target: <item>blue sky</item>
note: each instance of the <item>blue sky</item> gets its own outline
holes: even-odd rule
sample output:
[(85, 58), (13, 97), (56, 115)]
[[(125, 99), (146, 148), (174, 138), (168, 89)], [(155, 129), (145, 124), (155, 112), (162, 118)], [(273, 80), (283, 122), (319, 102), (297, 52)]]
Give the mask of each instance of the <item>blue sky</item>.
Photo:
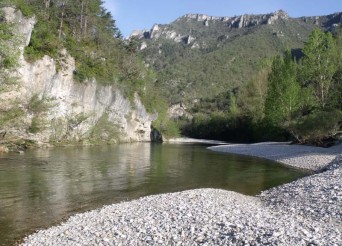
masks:
[(292, 17), (307, 16), (324, 15), (342, 11), (342, 0), (104, 0), (106, 9), (112, 12), (114, 18), (117, 22), (119, 28), (125, 36), (129, 35), (133, 30), (140, 29), (150, 29), (153, 24), (166, 24), (171, 22), (181, 16), (188, 13), (195, 13), (206, 14), (216, 16), (232, 16), (244, 14), (261, 14), (273, 12), (279, 9), (283, 9)]

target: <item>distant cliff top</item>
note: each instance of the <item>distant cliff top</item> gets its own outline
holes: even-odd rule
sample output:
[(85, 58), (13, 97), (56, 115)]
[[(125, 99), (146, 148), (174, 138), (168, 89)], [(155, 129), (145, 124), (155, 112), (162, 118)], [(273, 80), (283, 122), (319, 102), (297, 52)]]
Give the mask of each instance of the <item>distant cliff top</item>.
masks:
[(224, 23), (227, 27), (232, 28), (239, 28), (248, 27), (265, 24), (272, 24), (276, 21), (281, 20), (297, 20), (307, 22), (311, 22), (319, 26), (330, 26), (342, 23), (342, 12), (337, 12), (329, 15), (323, 16), (313, 16), (294, 18), (290, 17), (284, 10), (278, 10), (272, 13), (262, 14), (247, 14), (236, 16), (212, 16), (205, 14), (194, 14), (190, 13), (180, 17), (174, 21), (169, 24), (156, 24), (149, 30), (145, 29), (141, 30), (134, 30), (131, 34), (129, 38), (133, 37), (144, 38), (158, 37), (161, 35), (152, 35), (153, 31), (154, 33), (165, 30), (165, 28), (170, 28), (170, 26), (178, 25), (184, 25), (184, 22), (189, 22), (194, 21), (199, 22), (205, 26), (214, 25), (220, 23)]

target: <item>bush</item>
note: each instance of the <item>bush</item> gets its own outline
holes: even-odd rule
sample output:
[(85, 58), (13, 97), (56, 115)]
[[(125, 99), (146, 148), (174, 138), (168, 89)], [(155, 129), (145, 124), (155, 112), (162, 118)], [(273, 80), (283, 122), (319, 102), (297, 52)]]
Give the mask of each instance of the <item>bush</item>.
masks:
[(177, 127), (177, 123), (172, 120), (168, 119), (166, 120), (158, 125), (159, 124), (153, 124), (158, 126), (157, 130), (162, 133), (163, 137), (167, 138), (177, 137), (180, 135), (180, 131), (178, 125)]
[(32, 33), (31, 39), (29, 45), (25, 49), (25, 57), (29, 62), (33, 62), (41, 58), (45, 55), (48, 55), (53, 58), (57, 58), (59, 51), (63, 48), (55, 33), (50, 30), (58, 28), (50, 25), (54, 23), (38, 21)]
[(0, 111), (0, 129), (6, 128), (7, 126), (11, 125), (15, 125), (25, 113), (24, 112), (18, 105), (14, 105), (13, 108), (10, 109), (5, 111)]
[(112, 143), (116, 143), (120, 138), (121, 133), (120, 132), (118, 125), (114, 125), (109, 119), (109, 117), (108, 113), (104, 113), (100, 118), (93, 128), (90, 133), (90, 137), (89, 138), (91, 142), (95, 144), (103, 142)]
[(334, 110), (332, 111), (321, 111), (315, 112), (306, 116), (301, 117), (299, 120), (290, 123), (288, 128), (294, 137), (301, 143), (308, 143), (318, 145), (322, 145), (326, 139), (334, 138), (341, 128), (342, 118), (342, 111), (338, 110)]
[(38, 95), (36, 93), (30, 100), (27, 106), (28, 111), (34, 114), (39, 114), (47, 111), (53, 106), (49, 104), (45, 98), (40, 99)]
[(12, 6), (16, 6), (21, 11), (24, 16), (31, 17), (34, 15), (34, 11), (31, 5), (29, 4), (28, 4), (26, 0), (2, 0), (0, 4), (0, 8), (3, 7)]
[(37, 116), (34, 116), (32, 119), (31, 124), (28, 130), (31, 133), (37, 133), (44, 130), (46, 127), (46, 122), (41, 118)]

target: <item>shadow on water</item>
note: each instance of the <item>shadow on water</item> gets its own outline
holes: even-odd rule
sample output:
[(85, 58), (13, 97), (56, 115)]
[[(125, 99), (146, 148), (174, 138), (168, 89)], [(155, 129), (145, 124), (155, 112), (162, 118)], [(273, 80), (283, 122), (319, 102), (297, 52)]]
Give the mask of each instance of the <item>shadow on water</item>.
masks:
[(217, 153), (206, 149), (207, 145), (195, 144), (159, 144), (138, 143), (134, 144), (122, 144), (114, 146), (88, 147), (80, 147), (32, 150), (22, 155), (12, 153), (0, 156), (0, 245), (8, 245), (37, 229), (47, 227), (60, 222), (73, 214), (100, 207), (104, 205), (133, 199), (147, 195), (179, 191), (197, 188), (218, 188), (230, 190), (249, 195), (256, 195), (261, 191), (293, 180), (306, 175), (306, 173), (267, 161), (262, 159)]

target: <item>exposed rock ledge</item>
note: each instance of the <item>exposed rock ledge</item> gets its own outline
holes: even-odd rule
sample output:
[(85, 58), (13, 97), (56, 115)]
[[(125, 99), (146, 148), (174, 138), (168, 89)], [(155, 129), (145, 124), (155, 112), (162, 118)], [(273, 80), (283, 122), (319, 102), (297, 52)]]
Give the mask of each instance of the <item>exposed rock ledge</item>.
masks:
[[(10, 7), (2, 8), (5, 15), (5, 21), (13, 24), (17, 35), (21, 40), (18, 50), (20, 51), (19, 66), (13, 75), (19, 78), (19, 84), (10, 86), (5, 91), (0, 93), (0, 111), (6, 111), (13, 109), (19, 109), (23, 113), (16, 119), (16, 123), (6, 127), (6, 129), (0, 129), (0, 136), (3, 131), (4, 138), (0, 137), (0, 143), (21, 139), (32, 141), (42, 145), (52, 142), (80, 142), (88, 139), (98, 124), (102, 124), (102, 130), (98, 130), (99, 139), (107, 142), (124, 141), (150, 141), (151, 123), (157, 116), (148, 113), (136, 94), (133, 102), (124, 97), (120, 91), (114, 86), (103, 86), (98, 84), (93, 80), (83, 84), (73, 81), (73, 73), (75, 69), (75, 61), (65, 50), (61, 51), (61, 68), (57, 70), (57, 62), (47, 55), (32, 64), (25, 61), (23, 53), (25, 48), (29, 43), (32, 31), (36, 22), (35, 18), (25, 18), (20, 11)], [(35, 113), (27, 109), (35, 96), (38, 102), (48, 102), (49, 108), (46, 112)], [(40, 132), (34, 132), (29, 130), (33, 123), (40, 124)]]
[[(26, 238), (22, 245), (87, 245), (91, 244), (104, 245), (282, 245), (286, 246), (309, 245), (342, 245), (341, 231), (342, 225), (342, 155), (336, 155), (335, 159), (330, 164), (324, 159), (319, 159), (321, 167), (325, 166), (328, 170), (263, 192), (259, 197), (247, 196), (229, 191), (210, 189), (202, 189), (145, 197), (134, 201), (111, 205), (85, 213), (72, 216), (67, 222), (49, 229), (40, 231)], [(306, 157), (321, 155), (321, 150), (314, 147)], [(265, 144), (263, 148), (267, 156), (271, 156), (272, 144)], [(296, 158), (297, 152), (291, 153), (287, 151), (287, 157)]]

